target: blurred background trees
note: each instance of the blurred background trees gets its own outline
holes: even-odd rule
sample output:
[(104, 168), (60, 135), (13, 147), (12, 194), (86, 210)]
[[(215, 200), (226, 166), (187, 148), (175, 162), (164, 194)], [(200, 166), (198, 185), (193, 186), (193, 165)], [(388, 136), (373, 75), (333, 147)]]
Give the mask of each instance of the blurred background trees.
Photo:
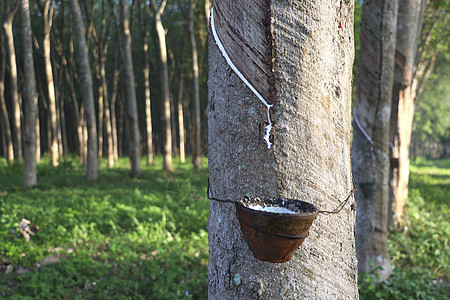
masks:
[[(153, 155), (165, 155), (165, 168), (170, 169), (172, 157), (185, 161), (186, 154), (192, 158), (195, 167), (199, 157), (207, 154), (207, 126), (205, 113), (207, 102), (207, 40), (210, 0), (128, 1), (132, 66), (135, 79), (134, 87), (130, 87), (125, 75), (130, 63), (126, 58), (121, 36), (121, 6), (119, 0), (79, 0), (92, 82), (93, 114), (85, 102), (82, 71), (77, 53), (79, 40), (76, 36), (70, 4), (68, 0), (41, 0), (30, 2), (34, 63), (38, 112), (36, 126), (37, 162), (42, 152), (51, 154), (54, 166), (69, 153), (78, 156), (87, 165), (89, 145), (98, 146), (96, 158), (107, 157), (109, 167), (121, 156), (131, 156), (131, 148), (145, 155), (146, 162), (151, 165)], [(420, 1), (419, 21), (417, 25), (416, 50), (411, 86), (411, 93), (416, 107), (411, 140), (411, 154), (438, 157), (450, 155), (448, 129), (448, 42), (448, 4), (444, 1)], [(17, 0), (0, 1), (1, 42), (0, 57), (0, 154), (10, 162), (22, 160), (24, 125), (23, 100), (25, 71), (23, 62), (24, 48)], [(355, 25), (356, 61), (358, 61), (360, 6), (356, 5)], [(130, 100), (127, 90), (135, 90), (137, 118), (130, 118)], [(87, 138), (94, 118), (97, 135), (94, 141)], [(129, 121), (137, 120), (138, 131)], [(395, 155), (398, 151), (394, 149), (394, 161), (401, 161)], [(354, 72), (358, 73), (356, 62)]]
[[(155, 1), (125, 1), (128, 6), (130, 56), (122, 39), (121, 14), (123, 10), (119, 0), (79, 0), (80, 11), (85, 29), (84, 33), (92, 80), (93, 103), (95, 108), (95, 126), (98, 133), (96, 140), (98, 159), (105, 153), (110, 167), (119, 156), (144, 152), (150, 165), (154, 154), (165, 154), (166, 168), (171, 169), (171, 158), (179, 156), (183, 161), (186, 154), (192, 156), (194, 165), (198, 167), (199, 157), (206, 154), (206, 120), (205, 116), (207, 68), (207, 24), (210, 2), (202, 0)], [(84, 85), (77, 45), (80, 39), (75, 34), (76, 27), (72, 22), (74, 16), (70, 8), (71, 1), (61, 0), (40, 0), (30, 2), (36, 90), (38, 96), (37, 133), (38, 160), (41, 152), (51, 154), (54, 167), (68, 153), (77, 155), (87, 164), (88, 143), (89, 123), (93, 118), (86, 118), (89, 112), (84, 99)], [(0, 155), (6, 157), (11, 162), (22, 158), (24, 126), (23, 102), (24, 74), (22, 35), (20, 15), (16, 14), (19, 0), (6, 0), (0, 2), (0, 13), (2, 22), (0, 61), (0, 108), (2, 121), (0, 127)], [(136, 116), (134, 116), (131, 96), (134, 91), (136, 98)], [(129, 82), (130, 74), (135, 76), (135, 84)], [(134, 158), (133, 169), (138, 168)], [(161, 65), (161, 59), (167, 60)]]

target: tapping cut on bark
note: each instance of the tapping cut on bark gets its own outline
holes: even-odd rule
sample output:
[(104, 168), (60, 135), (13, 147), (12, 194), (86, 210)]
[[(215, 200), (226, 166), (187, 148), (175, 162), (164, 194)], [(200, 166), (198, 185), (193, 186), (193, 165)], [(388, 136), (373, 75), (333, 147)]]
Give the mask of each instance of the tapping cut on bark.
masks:
[[(271, 26), (271, 18), (270, 1), (263, 2), (253, 1), (242, 1), (236, 5), (229, 5), (223, 2), (215, 2), (211, 10), (211, 31), (215, 41), (221, 52), (228, 64), (239, 77), (252, 91), (266, 107), (268, 120), (265, 130), (264, 140), (269, 148), (272, 146), (273, 140), (271, 133), (273, 126), (271, 119), (272, 114), (271, 109), (276, 97), (276, 92), (273, 68), (273, 40)], [(250, 28), (254, 31), (250, 36), (246, 30)]]

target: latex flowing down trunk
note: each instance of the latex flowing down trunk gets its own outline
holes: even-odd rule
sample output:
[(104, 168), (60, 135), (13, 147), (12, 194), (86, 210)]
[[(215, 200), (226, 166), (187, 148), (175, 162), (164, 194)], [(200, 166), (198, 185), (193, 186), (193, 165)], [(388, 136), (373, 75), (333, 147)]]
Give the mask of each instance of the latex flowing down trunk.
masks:
[(23, 89), (24, 119), (25, 130), (24, 143), (25, 164), (24, 179), (24, 185), (27, 187), (33, 186), (37, 184), (36, 167), (36, 121), (37, 109), (35, 93), (36, 93), (35, 75), (33, 57), (32, 34), (30, 15), (30, 9), (28, 0), (20, 0), (20, 7), (21, 22), (22, 34), (22, 43), (24, 55), (24, 85)]
[(394, 81), (392, 100), (391, 129), (391, 141), (394, 147), (392, 155), (393, 159), (396, 163), (391, 168), (391, 224), (398, 225), (402, 222), (404, 207), (408, 194), (409, 168), (409, 148), (411, 140), (412, 126), (414, 111), (414, 99), (411, 94), (412, 93), (413, 75), (415, 64), (417, 50), (421, 16), (421, 7), (423, 0), (399, 0), (399, 5), (397, 27), (397, 34)]
[[(269, 71), (269, 104), (275, 105), (270, 109), (274, 125), (268, 140), (274, 144), (269, 150), (264, 138), (267, 115), (266, 107), (232, 70), (211, 38), (209, 44), (208, 119), (209, 143), (208, 147), (211, 196), (221, 199), (238, 199), (245, 195), (292, 198), (310, 202), (322, 209), (332, 209), (347, 196), (352, 187), (350, 156), (351, 130), (351, 73), (354, 55), (353, 40), (353, 1), (237, 1), (230, 2), (217, 0), (213, 3), (214, 12), (222, 15), (216, 26), (229, 25), (236, 40), (244, 42), (240, 45), (262, 45), (268, 41), (265, 49), (243, 53), (236, 49), (237, 57), (265, 57)], [(357, 272), (354, 231), (355, 211), (348, 206), (338, 215), (318, 216), (311, 228), (308, 236), (288, 263), (268, 263), (254, 258), (243, 238), (233, 204), (210, 201), (209, 220), (209, 299), (358, 299)], [(261, 37), (262, 43), (253, 43), (257, 36)]]
[(3, 26), (8, 54), (7, 59), (8, 59), (10, 75), (10, 82), (9, 91), (11, 96), (12, 124), (12, 132), (14, 151), (14, 158), (18, 161), (22, 161), (22, 143), (20, 111), (20, 107), (18, 87), (16, 56), (14, 44), (14, 38), (12, 28), (13, 19), (18, 6), (12, 9), (9, 6), (9, 1), (5, 1), (5, 17)]
[(141, 170), (140, 165), (140, 133), (139, 129), (137, 108), (134, 76), (131, 45), (131, 38), (128, 14), (128, 4), (127, 0), (121, 0), (121, 9), (122, 17), (121, 15), (122, 27), (122, 44), (124, 52), (124, 76), (127, 101), (127, 119), (130, 131), (129, 143), (131, 170), (132, 175), (137, 176), (139, 175)]
[(361, 42), (360, 57), (358, 71), (357, 91), (354, 110), (354, 124), (352, 154), (352, 163), (353, 171), (359, 192), (356, 196), (357, 205), (356, 234), (356, 241), (359, 272), (369, 272), (373, 268), (372, 263), (383, 268), (378, 272), (382, 281), (392, 273), (387, 242), (389, 191), (389, 135), (392, 91), (394, 71), (395, 39), (397, 11), (397, 0), (378, 0), (364, 2), (362, 10), (360, 38)]
[(72, 15), (73, 25), (77, 46), (77, 50), (79, 66), (78, 66), (80, 75), (81, 85), (80, 89), (82, 94), (86, 119), (87, 135), (87, 147), (87, 159), (86, 163), (87, 167), (87, 180), (93, 180), (97, 179), (98, 173), (98, 144), (94, 100), (92, 78), (86, 41), (83, 22), (78, 0), (71, 0), (70, 4)]
[(164, 169), (170, 171), (173, 169), (172, 164), (172, 141), (171, 118), (170, 98), (169, 81), (167, 60), (166, 34), (161, 19), (167, 0), (163, 0), (158, 8), (156, 1), (152, 0), (151, 2), (154, 13), (156, 31), (158, 40), (158, 55), (160, 67), (161, 95), (162, 99), (161, 101), (163, 108), (162, 107), (163, 113), (163, 147)]
[(202, 152), (201, 149), (201, 129), (200, 106), (199, 76), (198, 56), (197, 51), (197, 47), (195, 38), (194, 15), (194, 9), (195, 7), (194, 0), (189, 0), (188, 21), (188, 29), (191, 48), (192, 62), (192, 70), (193, 74), (192, 83), (192, 97), (194, 105), (194, 130), (193, 134), (194, 138), (193, 147), (193, 164), (195, 169), (198, 170), (200, 166), (200, 161)]

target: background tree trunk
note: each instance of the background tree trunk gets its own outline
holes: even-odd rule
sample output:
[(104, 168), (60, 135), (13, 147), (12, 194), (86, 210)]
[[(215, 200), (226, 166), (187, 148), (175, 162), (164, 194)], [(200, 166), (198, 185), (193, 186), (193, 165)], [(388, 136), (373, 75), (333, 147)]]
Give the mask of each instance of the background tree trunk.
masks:
[(36, 122), (35, 126), (36, 136), (36, 162), (37, 164), (40, 163), (41, 159), (41, 150), (40, 131), (40, 120), (39, 113), (38, 96), (39, 95), (35, 94), (35, 100), (37, 113), (36, 114)]
[(118, 134), (116, 116), (116, 110), (115, 110), (118, 91), (118, 85), (120, 74), (120, 69), (118, 65), (119, 50), (116, 49), (114, 56), (113, 78), (112, 81), (111, 95), (110, 99), (111, 101), (110, 105), (111, 115), (112, 135), (113, 151), (113, 155), (114, 161), (117, 161), (119, 156), (119, 152)]
[(179, 147), (180, 161), (181, 163), (185, 163), (185, 155), (186, 157), (185, 150), (185, 134), (184, 119), (183, 98), (184, 80), (182, 75), (182, 71), (178, 74), (180, 75), (179, 82), (178, 90), (177, 105), (178, 120), (179, 136)]
[(356, 231), (356, 241), (358, 261), (358, 268), (360, 272), (369, 272), (373, 267), (370, 263), (383, 268), (379, 273), (381, 280), (387, 279), (392, 271), (387, 244), (389, 189), (389, 135), (391, 104), (394, 69), (395, 38), (397, 15), (397, 0), (379, 0), (364, 2), (362, 10), (360, 39), (361, 45), (358, 72), (357, 92), (354, 110), (355, 119), (352, 152), (353, 173), (360, 193), (356, 194), (357, 208)]
[(206, 25), (209, 26), (210, 16), (211, 4), (210, 0), (205, 0), (204, 5), (205, 11)]
[(8, 51), (8, 59), (10, 75), (10, 87), (9, 87), (11, 96), (12, 124), (12, 131), (14, 151), (14, 156), (17, 161), (22, 161), (22, 143), (20, 111), (21, 109), (19, 97), (17, 72), (16, 55), (14, 45), (14, 38), (12, 28), (13, 19), (18, 7), (19, 1), (17, 1), (14, 8), (10, 8), (10, 0), (5, 0), (5, 18), (3, 23), (3, 27), (5, 34), (6, 43)]
[(20, 0), (21, 27), (22, 29), (22, 41), (24, 57), (24, 85), (23, 89), (24, 115), (24, 125), (25, 129), (24, 146), (25, 161), (24, 184), (27, 188), (37, 184), (36, 167), (36, 121), (37, 109), (35, 93), (36, 93), (35, 75), (33, 57), (32, 34), (30, 16), (30, 9), (28, 0)]
[(140, 167), (140, 133), (139, 129), (137, 108), (135, 88), (135, 81), (134, 77), (132, 56), (131, 41), (131, 36), (129, 24), (128, 10), (128, 4), (127, 0), (121, 0), (121, 10), (122, 42), (124, 53), (124, 74), (127, 102), (127, 117), (130, 129), (129, 142), (131, 170), (132, 175), (138, 176), (141, 170)]
[(107, 152), (108, 166), (111, 167), (113, 166), (115, 161), (114, 158), (114, 152), (113, 147), (114, 147), (112, 130), (111, 115), (111, 111), (109, 103), (109, 97), (108, 88), (106, 80), (106, 72), (105, 59), (103, 59), (100, 67), (101, 77), (105, 101), (104, 102), (105, 129), (106, 133), (107, 141)]
[(151, 0), (152, 8), (154, 12), (155, 23), (158, 42), (158, 55), (160, 66), (160, 72), (161, 90), (163, 110), (163, 138), (164, 136), (163, 145), (164, 151), (163, 155), (164, 161), (164, 169), (170, 171), (173, 169), (172, 164), (172, 140), (171, 119), (170, 96), (167, 61), (166, 33), (162, 23), (161, 17), (167, 3), (167, 0), (162, 1), (159, 8), (155, 0)]
[(77, 44), (80, 78), (81, 78), (81, 88), (86, 116), (86, 123), (88, 135), (87, 148), (87, 180), (95, 180), (98, 175), (98, 145), (95, 112), (92, 79), (87, 47), (80, 7), (79, 6), (78, 0), (71, 0), (70, 3), (74, 30)]
[(5, 78), (6, 60), (6, 56), (5, 39), (4, 35), (3, 30), (0, 30), (0, 114), (2, 122), (2, 127), (4, 132), (5, 144), (5, 152), (6, 150), (5, 156), (9, 164), (14, 160), (14, 153), (12, 139), (10, 123), (4, 95), (5, 87)]
[[(245, 27), (235, 27), (237, 31), (254, 36), (253, 30), (267, 16), (272, 16), (269, 25), (273, 34), (273, 67), (277, 91), (274, 101), (273, 118), (276, 125), (273, 130), (274, 141), (273, 150), (268, 150), (265, 142), (261, 139), (260, 124), (268, 119), (266, 109), (229, 67), (213, 41), (209, 45), (209, 94), (208, 117), (209, 139), (209, 162), (212, 196), (224, 199), (238, 199), (246, 194), (262, 196), (278, 196), (308, 201), (323, 209), (331, 209), (338, 205), (338, 199), (345, 199), (351, 189), (352, 183), (350, 160), (351, 122), (351, 73), (353, 61), (353, 1), (335, 1), (331, 6), (329, 1), (272, 1), (269, 8), (262, 8), (251, 1), (231, 1), (221, 12), (227, 21), (244, 13), (261, 21)], [(319, 215), (310, 230), (309, 236), (294, 254), (290, 262), (278, 264), (265, 262), (255, 259), (243, 239), (233, 205), (211, 201), (209, 220), (209, 298), (214, 299), (358, 299), (357, 262), (355, 252), (354, 228), (355, 212), (347, 207), (338, 215), (327, 216)], [(212, 6), (220, 5), (220, 1), (216, 0)]]
[(194, 12), (195, 4), (194, 0), (189, 0), (188, 19), (188, 29), (191, 48), (193, 80), (192, 81), (192, 98), (194, 105), (194, 130), (193, 135), (194, 139), (193, 146), (193, 161), (194, 169), (199, 170), (200, 164), (201, 154), (201, 135), (200, 102), (199, 79), (199, 71), (198, 60), (197, 47), (195, 37), (194, 16)]
[(49, 0), (45, 0), (43, 7), (38, 0), (42, 16), (43, 32), (43, 52), (45, 64), (45, 70), (48, 98), (48, 116), (50, 120), (50, 151), (52, 158), (52, 165), (56, 167), (59, 163), (59, 157), (58, 132), (57, 125), (58, 127), (56, 102), (55, 87), (52, 66), (51, 60), (50, 37), (50, 32), (52, 27), (53, 17), (53, 7), (54, 3)]
[(415, 65), (421, 19), (421, 8), (423, 4), (423, 0), (399, 0), (399, 5), (397, 27), (397, 33), (394, 84), (392, 99), (391, 130), (391, 141), (393, 145), (393, 158), (398, 160), (398, 167), (391, 167), (391, 190), (392, 212), (391, 223), (397, 225), (401, 223), (403, 215), (403, 209), (408, 193), (409, 163), (409, 148), (411, 139), (412, 123), (414, 112), (414, 98), (411, 96), (413, 79), (413, 74)]
[[(150, 41), (149, 21), (150, 15), (150, 7), (147, 3), (143, 3), (144, 7), (139, 10), (139, 22), (143, 46), (142, 50), (143, 56), (143, 62), (144, 64), (143, 69), (145, 97), (145, 113), (146, 119), (147, 153), (147, 165), (151, 165), (153, 162), (153, 141), (152, 137), (153, 133), (152, 126), (151, 105), (150, 82), (150, 61), (149, 57)], [(141, 15), (143, 12), (143, 16)]]

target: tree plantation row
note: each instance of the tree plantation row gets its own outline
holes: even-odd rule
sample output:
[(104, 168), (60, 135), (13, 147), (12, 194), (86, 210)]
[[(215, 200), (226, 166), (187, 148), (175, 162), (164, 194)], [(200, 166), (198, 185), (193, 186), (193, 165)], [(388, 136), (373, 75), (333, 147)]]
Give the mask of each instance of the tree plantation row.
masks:
[[(139, 174), (139, 161), (141, 154), (146, 154), (147, 163), (151, 164), (154, 153), (164, 154), (164, 167), (170, 171), (172, 156), (179, 155), (183, 162), (187, 153), (193, 156), (194, 167), (198, 168), (199, 160), (206, 143), (205, 123), (201, 114), (206, 105), (206, 33), (210, 6), (209, 1), (121, 1), (105, 0), (57, 1), (53, 0), (37, 1), (21, 1), (7, 0), (0, 3), (1, 19), (0, 79), (1, 129), (0, 152), (9, 162), (22, 159), (34, 133), (36, 137), (36, 159), (40, 159), (41, 151), (51, 153), (54, 167), (65, 153), (76, 153), (87, 165), (89, 179), (96, 179), (97, 158), (107, 157), (110, 166), (123, 154), (129, 154), (134, 175)], [(27, 99), (34, 108), (27, 113)], [(23, 14), (26, 10), (29, 15), (29, 20)]]
[[(151, 164), (154, 153), (162, 154), (164, 170), (172, 170), (172, 158), (177, 155), (184, 161), (186, 153), (192, 155), (194, 168), (198, 168), (201, 156), (206, 147), (206, 113), (208, 117), (209, 223), (208, 293), (211, 299), (298, 299), (358, 299), (357, 274), (373, 272), (383, 281), (392, 273), (387, 240), (388, 230), (402, 225), (408, 190), (410, 152), (414, 109), (428, 79), (448, 47), (449, 33), (448, 3), (435, 0), (386, 0), (364, 1), (361, 8), (353, 1), (329, 0), (303, 1), (215, 0), (211, 9), (209, 1), (181, 0), (120, 1), (104, 0), (39, 1), (35, 2), (5, 0), (1, 7), (4, 13), (1, 49), (1, 153), (11, 161), (25, 158), (24, 186), (36, 185), (36, 162), (42, 150), (50, 153), (55, 167), (64, 153), (75, 152), (85, 162), (87, 179), (96, 180), (100, 157), (106, 156), (111, 167), (120, 155), (129, 155), (132, 175), (139, 176), (142, 156)], [(289, 231), (293, 228), (259, 228), (257, 224), (243, 224), (230, 204), (244, 195), (282, 199), (298, 199), (310, 204), (315, 215), (304, 235)], [(272, 236), (305, 240), (300, 249), (289, 256), (264, 262), (262, 256), (252, 255), (250, 231), (239, 230), (245, 225), (255, 230), (255, 239)], [(357, 79), (352, 80), (356, 44), (358, 48)], [(274, 242), (266, 248), (273, 252), (282, 243)], [(358, 18), (356, 35), (354, 29), (355, 5)], [(208, 23), (212, 33), (207, 44)], [(278, 220), (287, 216), (267, 215)], [(208, 98), (205, 89), (206, 76), (208, 80)], [(350, 206), (339, 200), (350, 199)], [(341, 202), (341, 209), (332, 211)]]

